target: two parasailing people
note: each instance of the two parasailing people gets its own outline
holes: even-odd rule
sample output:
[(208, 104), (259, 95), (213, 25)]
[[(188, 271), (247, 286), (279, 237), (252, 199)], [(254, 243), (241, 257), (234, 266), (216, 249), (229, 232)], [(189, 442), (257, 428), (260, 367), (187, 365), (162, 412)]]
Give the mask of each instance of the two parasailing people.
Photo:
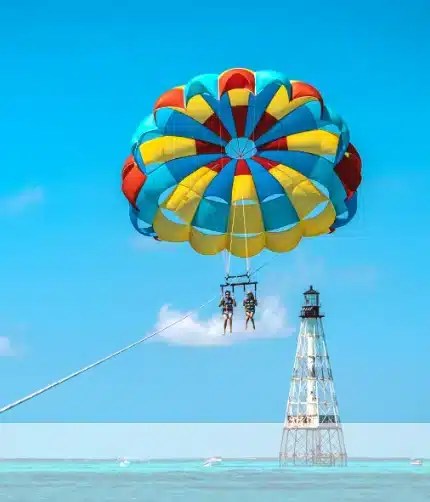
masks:
[[(224, 320), (224, 335), (226, 334), (227, 324), (229, 324), (229, 330), (232, 334), (232, 321), (234, 309), (237, 305), (234, 296), (231, 295), (230, 291), (226, 290), (224, 297), (221, 298), (219, 305), (222, 309)], [(245, 325), (245, 329), (248, 329), (248, 324), (250, 319), (254, 330), (255, 330), (255, 322), (254, 318), (256, 306), (259, 304), (252, 291), (248, 291), (247, 295), (243, 302), (246, 318)]]

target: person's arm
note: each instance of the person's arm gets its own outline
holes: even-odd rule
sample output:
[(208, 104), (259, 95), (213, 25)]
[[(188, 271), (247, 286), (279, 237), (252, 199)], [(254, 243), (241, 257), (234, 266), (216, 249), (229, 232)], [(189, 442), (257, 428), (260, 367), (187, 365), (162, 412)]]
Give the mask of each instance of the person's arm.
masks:
[(220, 302), (218, 306), (220, 307), (223, 306), (224, 302), (224, 298), (221, 298)]

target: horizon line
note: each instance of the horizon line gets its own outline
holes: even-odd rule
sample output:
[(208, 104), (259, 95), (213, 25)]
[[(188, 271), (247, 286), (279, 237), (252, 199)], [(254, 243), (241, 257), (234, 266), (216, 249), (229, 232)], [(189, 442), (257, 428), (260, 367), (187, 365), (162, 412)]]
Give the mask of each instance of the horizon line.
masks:
[[(132, 461), (136, 463), (163, 462), (175, 461), (178, 462), (189, 462), (205, 460), (209, 457), (174, 457), (152, 458), (135, 458), (125, 456), (127, 457), (99, 458), (96, 457), (92, 458), (68, 458), (20, 457), (14, 458), (0, 457), (0, 462), (25, 461), (39, 461), (62, 462), (81, 462), (94, 461), (107, 463), (109, 462), (116, 461), (120, 458)], [(405, 457), (401, 456), (399, 457), (348, 457), (348, 461), (406, 461), (416, 457)], [(259, 461), (278, 461), (280, 457), (228, 457), (218, 456), (224, 461)], [(426, 461), (430, 460), (430, 458), (420, 457), (420, 460)]]

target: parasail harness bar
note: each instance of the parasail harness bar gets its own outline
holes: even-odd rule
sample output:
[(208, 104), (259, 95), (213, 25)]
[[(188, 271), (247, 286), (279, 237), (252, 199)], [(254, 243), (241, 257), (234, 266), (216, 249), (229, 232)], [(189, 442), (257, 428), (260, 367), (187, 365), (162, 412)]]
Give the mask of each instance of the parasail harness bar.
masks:
[(236, 275), (226, 275), (225, 279), (225, 283), (220, 285), (221, 291), (222, 296), (224, 296), (224, 291), (228, 288), (232, 287), (232, 291), (233, 295), (236, 287), (243, 287), (243, 291), (245, 292), (247, 287), (249, 288), (253, 288), (254, 292), (254, 296), (257, 297), (257, 281), (251, 281), (251, 273), (247, 272), (246, 274)]

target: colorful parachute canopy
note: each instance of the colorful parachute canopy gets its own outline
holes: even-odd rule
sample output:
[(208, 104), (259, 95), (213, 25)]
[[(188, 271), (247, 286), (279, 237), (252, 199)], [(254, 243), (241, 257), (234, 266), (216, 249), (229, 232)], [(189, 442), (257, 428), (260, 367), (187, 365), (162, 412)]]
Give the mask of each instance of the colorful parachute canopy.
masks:
[(188, 242), (198, 254), (213, 255), (226, 249), (239, 258), (254, 256), (265, 248), (275, 252), (287, 252), (296, 247), (302, 238), (326, 234), (348, 223), (353, 217), (357, 208), (356, 192), (361, 180), (361, 161), (358, 153), (349, 140), (349, 129), (339, 116), (326, 107), (319, 92), (309, 84), (290, 80), (280, 73), (269, 71), (252, 72), (246, 69), (232, 69), (220, 74), (205, 74), (192, 79), (186, 85), (169, 90), (157, 100), (152, 114), (141, 123), (133, 140), (132, 154), (128, 157), (122, 172), (122, 190), (130, 204), (130, 215), (133, 225), (141, 234), (170, 242)]

